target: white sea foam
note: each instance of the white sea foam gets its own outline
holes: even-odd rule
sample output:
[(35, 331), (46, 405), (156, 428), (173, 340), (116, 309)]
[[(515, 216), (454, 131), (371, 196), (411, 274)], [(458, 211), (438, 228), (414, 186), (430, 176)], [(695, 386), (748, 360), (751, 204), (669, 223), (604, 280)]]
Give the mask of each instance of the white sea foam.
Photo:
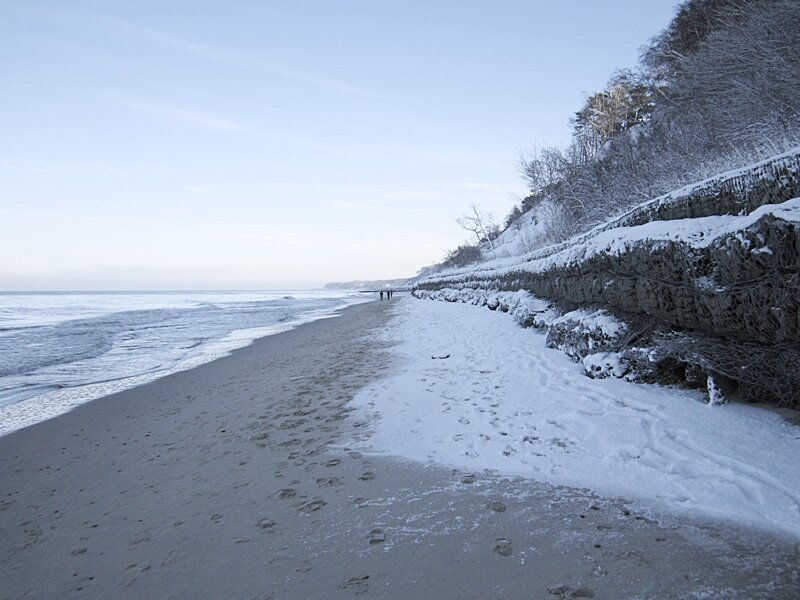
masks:
[(88, 401), (146, 383), (172, 373), (189, 369), (224, 356), (256, 339), (290, 329), (302, 323), (332, 316), (338, 308), (370, 299), (352, 292), (319, 292), (115, 294), (0, 294), (0, 435), (52, 418)]

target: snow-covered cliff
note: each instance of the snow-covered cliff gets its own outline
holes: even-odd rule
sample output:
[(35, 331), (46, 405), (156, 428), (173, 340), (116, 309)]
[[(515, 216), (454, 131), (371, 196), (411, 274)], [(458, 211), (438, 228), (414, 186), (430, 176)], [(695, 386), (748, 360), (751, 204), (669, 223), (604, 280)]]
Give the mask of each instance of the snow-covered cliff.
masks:
[[(684, 188), (642, 204), (620, 216), (569, 240), (521, 255), (495, 259), (466, 268), (437, 273), (415, 283), (417, 297), (469, 301), (517, 311), (521, 302), (492, 301), (492, 293), (522, 292), (549, 302), (547, 310), (567, 313), (586, 306), (594, 316), (600, 308), (625, 325), (617, 335), (603, 340), (599, 348), (576, 340), (594, 339), (592, 319), (578, 318), (546, 321), (554, 346), (565, 348), (577, 359), (585, 361), (589, 374), (625, 376), (649, 381), (684, 382), (706, 386), (725, 395), (764, 399), (792, 406), (800, 406), (800, 147), (791, 152)], [(530, 239), (539, 223), (527, 223), (509, 230), (497, 250), (525, 247), (512, 239)], [(601, 352), (613, 353), (614, 357), (585, 358)], [(520, 319), (526, 325), (536, 324), (527, 316)], [(565, 335), (566, 327), (581, 334)]]

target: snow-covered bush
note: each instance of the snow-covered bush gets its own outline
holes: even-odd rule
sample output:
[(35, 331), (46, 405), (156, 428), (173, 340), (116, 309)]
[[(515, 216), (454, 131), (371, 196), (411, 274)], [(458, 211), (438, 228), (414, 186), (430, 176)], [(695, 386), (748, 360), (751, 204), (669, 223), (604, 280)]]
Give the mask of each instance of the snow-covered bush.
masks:
[(621, 360), (619, 353), (613, 352), (599, 352), (586, 355), (582, 360), (583, 367), (587, 375), (593, 378), (601, 379), (612, 377), (621, 378), (629, 373), (629, 368)]
[(607, 352), (619, 350), (623, 342), (623, 337), (628, 333), (628, 325), (606, 311), (600, 309), (596, 310), (578, 309), (567, 313), (556, 319), (549, 325), (547, 337), (547, 345), (552, 348), (557, 348), (575, 360), (580, 360), (588, 355), (600, 352)]

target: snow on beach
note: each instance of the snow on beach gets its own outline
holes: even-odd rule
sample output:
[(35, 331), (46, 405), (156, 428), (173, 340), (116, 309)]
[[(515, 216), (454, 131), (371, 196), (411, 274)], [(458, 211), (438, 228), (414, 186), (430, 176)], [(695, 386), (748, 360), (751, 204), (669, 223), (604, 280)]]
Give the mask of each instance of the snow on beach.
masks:
[(745, 405), (708, 406), (701, 392), (630, 383), (615, 379), (594, 380), (583, 376), (583, 367), (556, 351), (546, 348), (544, 334), (518, 327), (507, 315), (464, 304), (408, 300), (396, 303), (396, 316), (381, 336), (395, 343), (398, 371), (360, 391), (353, 405), (375, 419), (373, 435), (365, 444), (369, 450), (419, 461), (438, 463), (472, 471), (493, 470), (503, 475), (528, 477), (553, 484), (587, 488), (608, 496), (629, 498), (640, 510), (671, 511), (728, 520), (800, 538), (800, 428), (772, 412)]

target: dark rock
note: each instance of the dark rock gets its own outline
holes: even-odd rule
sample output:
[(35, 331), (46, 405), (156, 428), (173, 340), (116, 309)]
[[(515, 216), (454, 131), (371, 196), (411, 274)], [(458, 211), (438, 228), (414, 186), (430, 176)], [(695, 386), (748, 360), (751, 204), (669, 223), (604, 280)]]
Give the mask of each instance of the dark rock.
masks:
[(382, 529), (377, 528), (370, 531), (368, 535), (369, 544), (371, 545), (384, 543), (386, 540), (386, 536)]
[(513, 555), (513, 547), (507, 539), (503, 538), (498, 538), (494, 543), (491, 550), (501, 556), (507, 557)]
[(275, 521), (269, 518), (261, 518), (256, 523), (256, 527), (263, 529), (270, 529), (277, 525)]

